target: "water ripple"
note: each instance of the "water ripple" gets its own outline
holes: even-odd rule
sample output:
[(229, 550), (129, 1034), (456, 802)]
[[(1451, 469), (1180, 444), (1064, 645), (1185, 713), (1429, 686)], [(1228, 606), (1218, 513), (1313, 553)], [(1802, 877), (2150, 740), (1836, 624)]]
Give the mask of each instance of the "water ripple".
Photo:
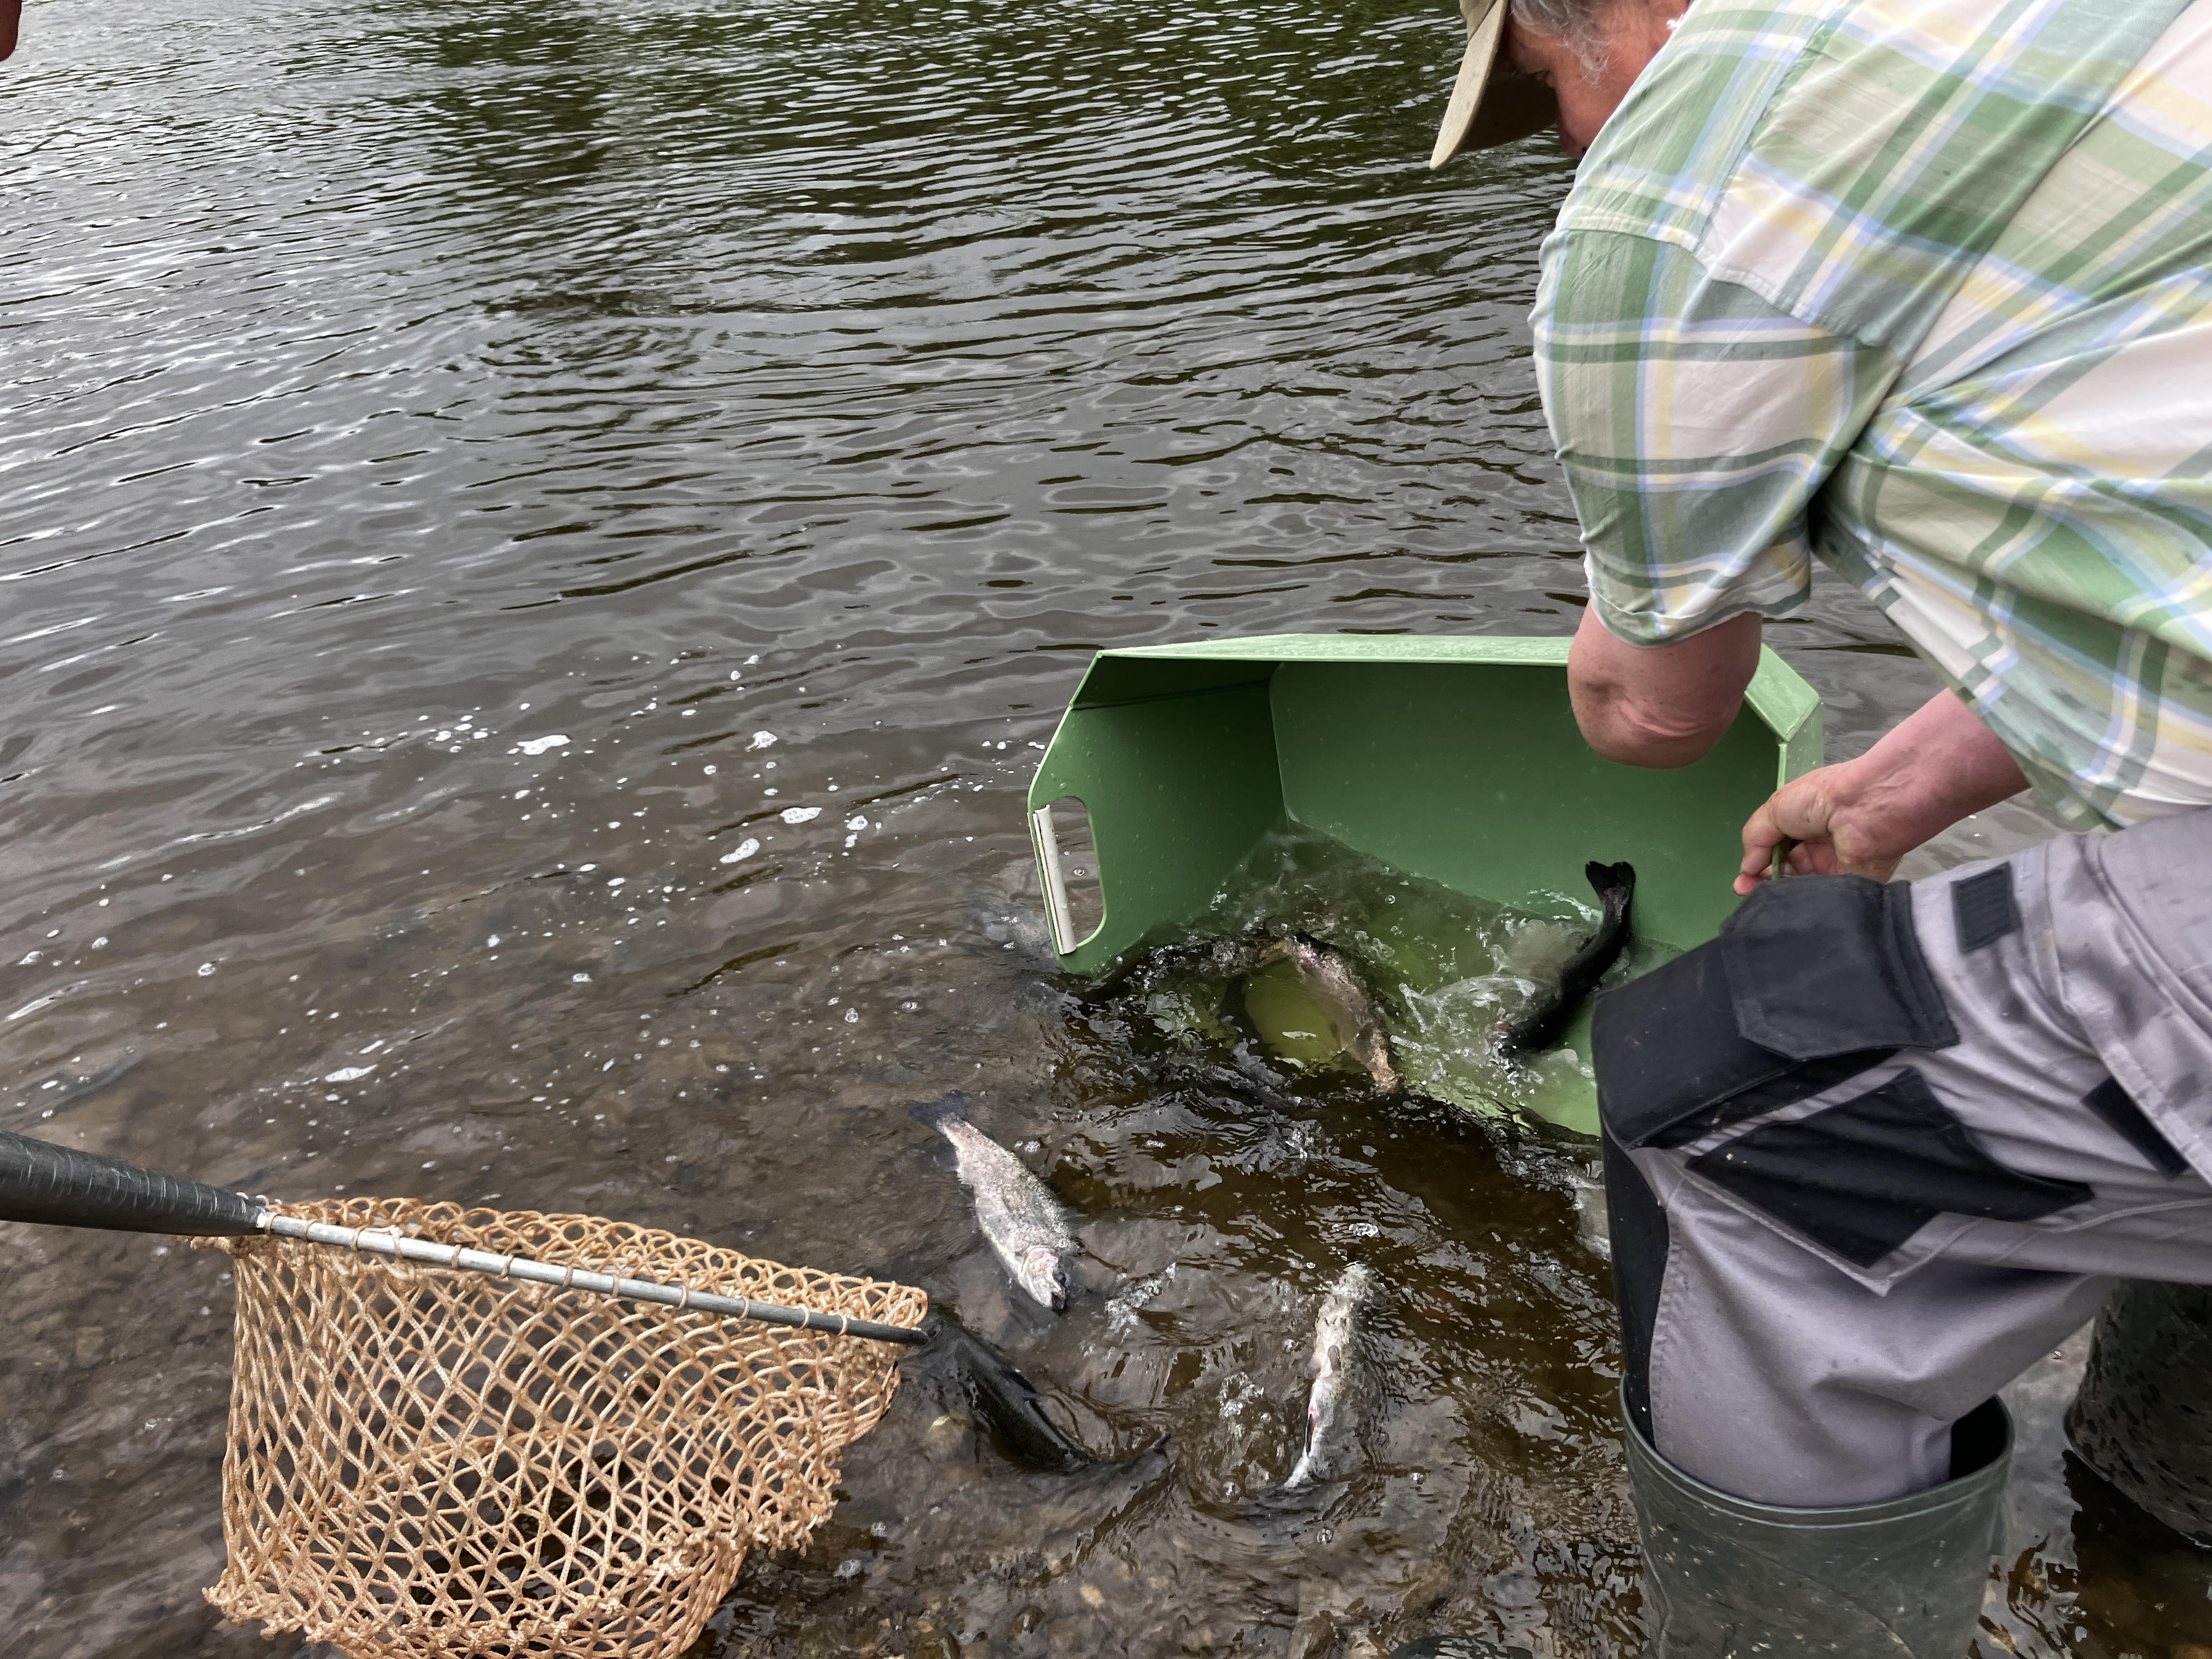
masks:
[[(1456, 1621), (1564, 1656), (1626, 1651), (1633, 1566), (1612, 1440), (1606, 1297), (1558, 1182), (1469, 1136), (1444, 1153), (1352, 1155), (1374, 1127), (1332, 1109), (1287, 1123), (1149, 1082), (1125, 1043), (1060, 998), (1036, 953), (1020, 792), (1089, 649), (1223, 632), (1569, 629), (1576, 538), (1527, 364), (1526, 305), (1568, 166), (1540, 141), (1430, 174), (1423, 165), (1461, 29), (1432, 0), (1176, 6), (1150, 0), (612, 0), (43, 1), (0, 85), (8, 233), (0, 242), (0, 994), (9, 1058), (0, 1124), (276, 1193), (382, 1190), (629, 1215), (792, 1260), (914, 1275), (1023, 1350), (1090, 1439), (1129, 1450), (1172, 1427), (1181, 1484), (1092, 1515), (973, 1443), (943, 1464), (922, 1383), (847, 1468), (853, 1495), (812, 1553), (749, 1578), (712, 1638), (717, 1654), (877, 1650), (879, 1617), (932, 1617), (1015, 1653), (1321, 1650), (1349, 1622), (1401, 1638)], [(216, 1264), (123, 1237), (0, 1238), (15, 1337), (0, 1459), (0, 1616), (31, 1659), (246, 1654), (196, 1597), (221, 1557), (214, 1500), (227, 1358)], [(954, 1188), (920, 1161), (902, 1103), (959, 1083), (1002, 1134), (1031, 1136), (1136, 1291), (1044, 1332), (1018, 1328)], [(1349, 1238), (1382, 1253), (1404, 1302), (1376, 1336), (1396, 1380), (1353, 1526), (1290, 1549), (1247, 1523), (1243, 1504), (1293, 1449), (1302, 1322)], [(1832, 596), (1790, 623), (1848, 738), (1892, 715), (1918, 688), (1865, 606)]]

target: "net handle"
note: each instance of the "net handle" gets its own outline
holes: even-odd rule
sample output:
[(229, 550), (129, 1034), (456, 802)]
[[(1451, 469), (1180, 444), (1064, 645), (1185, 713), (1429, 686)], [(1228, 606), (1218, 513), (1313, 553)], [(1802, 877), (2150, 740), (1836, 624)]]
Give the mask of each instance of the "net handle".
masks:
[(278, 1214), (262, 1200), (185, 1177), (143, 1168), (123, 1160), (0, 1131), (0, 1220), (192, 1237), (241, 1237), (260, 1232), (466, 1271), (618, 1297), (625, 1299), (836, 1334), (916, 1346), (927, 1339), (916, 1328), (563, 1267), (370, 1230), (339, 1227)]
[(495, 1277), (618, 1297), (624, 1299), (846, 1336), (915, 1346), (927, 1340), (925, 1331), (852, 1316), (698, 1291), (690, 1287), (607, 1274), (515, 1256), (444, 1244), (385, 1230), (346, 1227), (307, 1220), (264, 1210), (258, 1218), (259, 1229), (275, 1236)]
[(234, 1237), (253, 1234), (263, 1205), (238, 1192), (131, 1164), (123, 1160), (0, 1131), (0, 1220), (193, 1237)]

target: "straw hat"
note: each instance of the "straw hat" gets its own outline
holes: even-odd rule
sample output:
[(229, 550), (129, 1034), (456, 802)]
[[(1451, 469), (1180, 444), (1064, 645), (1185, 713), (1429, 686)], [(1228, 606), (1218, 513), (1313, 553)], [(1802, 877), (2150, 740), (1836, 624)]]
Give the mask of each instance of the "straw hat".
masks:
[(1468, 30), (1468, 44), (1451, 98), (1429, 163), (1431, 169), (1441, 167), (1466, 149), (1499, 146), (1556, 125), (1559, 111), (1553, 92), (1546, 83), (1516, 70), (1500, 53), (1509, 0), (1459, 0)]

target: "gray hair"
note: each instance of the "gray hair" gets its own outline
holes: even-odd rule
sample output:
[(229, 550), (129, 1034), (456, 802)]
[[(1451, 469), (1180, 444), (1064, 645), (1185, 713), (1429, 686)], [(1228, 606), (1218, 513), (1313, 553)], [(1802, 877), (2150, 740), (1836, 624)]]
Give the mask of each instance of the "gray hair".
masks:
[(1586, 73), (1595, 77), (1603, 69), (1607, 58), (1598, 26), (1601, 14), (1608, 8), (1609, 0), (1509, 0), (1510, 14), (1515, 22), (1528, 31), (1564, 40)]

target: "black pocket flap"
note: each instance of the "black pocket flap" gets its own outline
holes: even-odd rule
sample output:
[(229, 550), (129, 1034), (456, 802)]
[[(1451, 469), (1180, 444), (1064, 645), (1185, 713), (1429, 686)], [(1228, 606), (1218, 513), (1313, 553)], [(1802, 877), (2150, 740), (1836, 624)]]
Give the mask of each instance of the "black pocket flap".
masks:
[(1717, 939), (1598, 997), (1591, 1034), (1602, 1122), (1622, 1146), (1678, 1146), (1730, 1124), (1816, 1094), (1888, 1058), (1893, 1050), (1879, 1047), (1805, 1062), (1745, 1039), (1740, 1030)]
[(2089, 1185), (2018, 1172), (1991, 1158), (1916, 1070), (1908, 1068), (1872, 1091), (1799, 1120), (1765, 1125), (1690, 1160), (1686, 1166), (1861, 1267), (1870, 1267), (1902, 1245), (1942, 1212), (2026, 1224), (2086, 1202), (2095, 1195)]
[(1920, 951), (1912, 917), (1910, 884), (1881, 884), (1856, 875), (1799, 876), (1763, 884), (1722, 924), (1721, 952), (1739, 1030), (1749, 1041), (1800, 1061), (1877, 1048), (1942, 1048), (1957, 1042), (1957, 1033)]

